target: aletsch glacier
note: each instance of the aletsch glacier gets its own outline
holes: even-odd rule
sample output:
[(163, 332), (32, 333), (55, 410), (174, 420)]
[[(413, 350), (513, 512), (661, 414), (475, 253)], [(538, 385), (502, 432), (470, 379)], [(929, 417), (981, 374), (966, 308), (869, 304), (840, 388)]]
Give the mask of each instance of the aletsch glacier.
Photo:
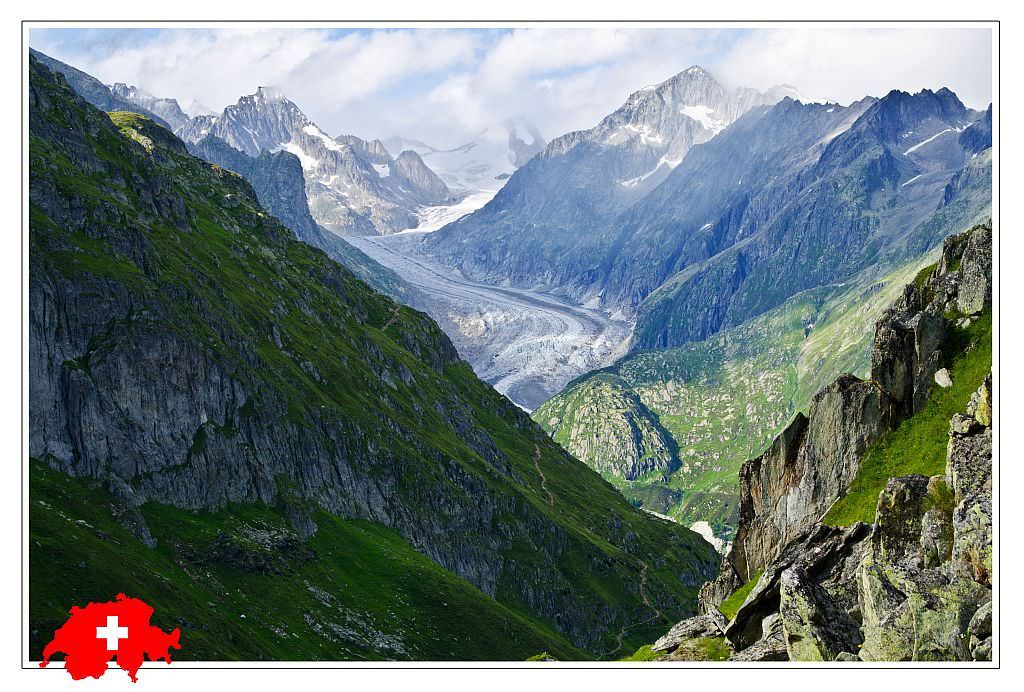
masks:
[[(631, 317), (619, 310), (599, 310), (597, 296), (584, 301), (561, 294), (557, 286), (511, 285), (509, 278), (492, 274), (465, 276), (458, 262), (448, 268), (424, 247), (430, 242), (424, 233), (406, 233), (399, 237), (352, 237), (347, 240), (381, 264), (393, 270), (434, 299), (427, 311), (441, 324), (479, 375), (529, 411), (555, 394), (576, 377), (605, 366), (626, 352), (632, 327)], [(661, 182), (683, 159), (691, 147), (710, 140), (750, 108), (800, 94), (789, 86), (779, 86), (765, 92), (742, 88), (730, 92), (719, 85), (705, 69), (695, 65), (665, 82), (638, 90), (623, 106), (591, 130), (564, 135), (530, 156), (516, 158), (512, 182), (525, 175), (529, 181), (535, 167), (551, 167), (551, 160), (569, 159), (571, 183), (594, 203), (611, 195), (621, 203), (638, 198)], [(425, 207), (421, 213), (419, 231), (436, 231), (476, 210), (466, 202), (448, 207)], [(543, 199), (544, 214), (584, 203), (579, 199)], [(432, 149), (418, 142), (417, 150), (431, 163)], [(486, 190), (466, 199), (491, 203)], [(523, 209), (500, 211), (514, 220)], [(442, 172), (445, 181), (466, 182)], [(445, 218), (445, 224), (436, 224), (430, 216)], [(574, 151), (585, 150), (582, 162)], [(494, 191), (497, 196), (509, 194), (505, 189)], [(531, 131), (535, 143), (540, 136)], [(515, 131), (509, 137), (511, 149)]]

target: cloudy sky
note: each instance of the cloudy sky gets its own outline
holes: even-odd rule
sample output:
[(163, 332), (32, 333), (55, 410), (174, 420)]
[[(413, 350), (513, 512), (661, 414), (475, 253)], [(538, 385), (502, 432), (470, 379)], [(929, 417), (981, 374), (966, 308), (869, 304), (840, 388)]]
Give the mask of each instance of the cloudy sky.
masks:
[(263, 84), (278, 86), (328, 133), (385, 138), (396, 134), (421, 139), (436, 146), (458, 146), (482, 130), (514, 118), (534, 123), (546, 138), (591, 126), (619, 106), (632, 91), (664, 80), (696, 63), (708, 68), (725, 85), (765, 88), (780, 83), (791, 84), (808, 96), (847, 103), (869, 94), (880, 96), (893, 89), (952, 88), (969, 107), (984, 108), (992, 99), (992, 42), (990, 29), (909, 28), (875, 29), (800, 27), (771, 29), (621, 28), (447, 29), (348, 30), (330, 29), (34, 29), (29, 45), (110, 83), (120, 81), (138, 85), (155, 95), (175, 97), (185, 108), (195, 99), (217, 111)]

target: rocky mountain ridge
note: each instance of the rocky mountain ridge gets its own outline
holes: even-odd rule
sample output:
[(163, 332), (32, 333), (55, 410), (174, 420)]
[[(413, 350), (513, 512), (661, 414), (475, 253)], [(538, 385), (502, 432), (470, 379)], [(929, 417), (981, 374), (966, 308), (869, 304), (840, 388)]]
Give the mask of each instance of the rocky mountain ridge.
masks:
[[(987, 219), (991, 202), (991, 154), (984, 114), (966, 108), (948, 89), (911, 94), (895, 91), (880, 98), (868, 97), (852, 104), (805, 103), (786, 97), (771, 105), (754, 106), (710, 139), (691, 147), (659, 184), (621, 205), (593, 189), (592, 181), (618, 177), (619, 164), (601, 158), (618, 147), (578, 133), (558, 139), (514, 176), (490, 204), (427, 238), (424, 248), (473, 279), (543, 288), (579, 303), (636, 318), (632, 350), (669, 348), (702, 340), (774, 308), (801, 291), (840, 282), (879, 262), (895, 265), (938, 245), (950, 232)], [(607, 120), (649, 148), (622, 117)], [(627, 112), (653, 117), (639, 105)]]
[(33, 50), (32, 54), (66, 76), (77, 90), (92, 104), (104, 111), (131, 111), (152, 117), (189, 144), (196, 144), (205, 137), (214, 136), (252, 158), (258, 158), (263, 150), (273, 154), (284, 149), (300, 157), (306, 178), (309, 206), (319, 224), (337, 235), (383, 234), (415, 227), (420, 222), (417, 212), (420, 207), (442, 205), (454, 200), (445, 183), (412, 151), (401, 151), (393, 157), (380, 141), (366, 141), (352, 135), (329, 137), (279, 90), (272, 87), (258, 87), (255, 93), (244, 96), (218, 114), (199, 113), (193, 117), (183, 111), (175, 99), (155, 97), (139, 87), (122, 83), (106, 86), (85, 73)]
[[(700, 619), (682, 622), (654, 645), (653, 650), (686, 656), (688, 638), (724, 638), (737, 660), (990, 660), (992, 656), (991, 603), (992, 575), (992, 407), (991, 350), (992, 228), (982, 225), (946, 241), (939, 262), (921, 274), (878, 322), (869, 381), (845, 375), (817, 395), (807, 416), (799, 415), (764, 455), (745, 464), (740, 473), (741, 513), (738, 534), (717, 578), (702, 588)], [(917, 427), (936, 419), (949, 422), (939, 465), (928, 467), (931, 475), (897, 473), (916, 468), (928, 445), (936, 445), (931, 427), (921, 430), (923, 443), (914, 437)], [(946, 395), (960, 378), (959, 390), (970, 394), (974, 376), (983, 379), (962, 410), (950, 418), (936, 402), (964, 406)], [(909, 457), (898, 456), (902, 437), (912, 447)], [(961, 341), (974, 327), (976, 340)], [(878, 449), (888, 453), (879, 469)]]
[(259, 156), (260, 152), (285, 150), (299, 157), (305, 174), (310, 209), (319, 224), (339, 235), (386, 233), (415, 227), (418, 221), (415, 212), (418, 207), (446, 203), (452, 198), (448, 188), (423, 162), (415, 152), (405, 151), (393, 158), (380, 141), (369, 142), (351, 135), (331, 138), (278, 90), (261, 86), (253, 95), (245, 95), (215, 118), (209, 118), (198, 132), (178, 131), (187, 141), (194, 142), (205, 136), (215, 136), (251, 157)]
[[(776, 102), (793, 93), (790, 87), (778, 87), (765, 92), (742, 88), (730, 91), (723, 87), (704, 69), (696, 65), (669, 79), (631, 94), (623, 105), (591, 129), (569, 133), (556, 138), (514, 174), (493, 200), (475, 213), (452, 223), (430, 241), (431, 252), (476, 281), (507, 282), (522, 286), (542, 285), (569, 291), (571, 267), (560, 274), (558, 267), (581, 233), (636, 201), (660, 183), (683, 159), (693, 146), (710, 140), (751, 107)], [(468, 243), (473, 250), (463, 251)]]

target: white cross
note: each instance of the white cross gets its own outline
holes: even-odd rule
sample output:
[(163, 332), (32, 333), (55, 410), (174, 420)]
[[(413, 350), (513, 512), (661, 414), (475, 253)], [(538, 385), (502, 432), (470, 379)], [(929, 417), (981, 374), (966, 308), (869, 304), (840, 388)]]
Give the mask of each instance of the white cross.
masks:
[(115, 615), (108, 615), (106, 621), (106, 627), (96, 627), (96, 637), (99, 639), (106, 639), (106, 647), (108, 651), (116, 651), (118, 648), (118, 640), (124, 638), (128, 638), (128, 627), (118, 627), (118, 617)]

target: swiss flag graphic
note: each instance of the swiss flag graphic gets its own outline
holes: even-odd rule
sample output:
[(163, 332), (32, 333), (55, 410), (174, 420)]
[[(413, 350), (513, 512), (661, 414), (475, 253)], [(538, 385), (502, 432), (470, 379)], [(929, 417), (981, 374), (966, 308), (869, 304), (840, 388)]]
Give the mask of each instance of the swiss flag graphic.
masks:
[(160, 659), (171, 663), (170, 648), (179, 649), (180, 629), (167, 633), (149, 624), (154, 608), (140, 600), (119, 594), (114, 602), (90, 603), (84, 608), (73, 606), (70, 611), (70, 617), (62, 627), (56, 631), (53, 639), (44, 649), (41, 667), (45, 667), (54, 653), (61, 652), (65, 654), (65, 668), (75, 680), (90, 677), (98, 678), (106, 672), (108, 662), (116, 657), (118, 666), (128, 672), (133, 682), (137, 682), (137, 672), (146, 657), (154, 661)]

